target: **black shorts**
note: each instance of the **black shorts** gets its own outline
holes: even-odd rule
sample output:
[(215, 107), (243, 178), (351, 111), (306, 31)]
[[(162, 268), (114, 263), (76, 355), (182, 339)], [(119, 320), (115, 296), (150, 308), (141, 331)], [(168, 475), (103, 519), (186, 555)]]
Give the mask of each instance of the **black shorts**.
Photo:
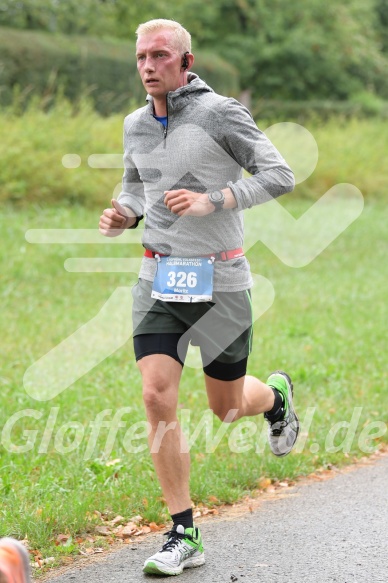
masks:
[(234, 380), (245, 375), (248, 357), (252, 348), (252, 314), (251, 299), (249, 290), (234, 292), (213, 292), (213, 301), (195, 303), (165, 302), (151, 298), (152, 282), (140, 279), (132, 290), (133, 298), (134, 349), (137, 360), (151, 354), (167, 354), (179, 362), (183, 367), (189, 343), (200, 348), (204, 372), (209, 376), (222, 380)]

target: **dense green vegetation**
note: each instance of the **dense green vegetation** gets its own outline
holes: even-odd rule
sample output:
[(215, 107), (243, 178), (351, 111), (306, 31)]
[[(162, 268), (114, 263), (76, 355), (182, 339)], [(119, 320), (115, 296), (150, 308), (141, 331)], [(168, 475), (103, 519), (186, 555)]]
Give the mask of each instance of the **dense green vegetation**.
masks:
[[(0, 104), (7, 106), (16, 100), (21, 109), (35, 97), (40, 97), (46, 108), (50, 107), (53, 99), (61, 93), (74, 103), (87, 93), (95, 109), (105, 115), (127, 110), (130, 103), (142, 103), (146, 96), (137, 71), (135, 55), (135, 43), (116, 39), (102, 40), (90, 37), (74, 36), (70, 37), (62, 34), (50, 34), (46, 32), (0, 28)], [(219, 93), (236, 96), (239, 94), (239, 77), (236, 69), (221, 58), (200, 50), (196, 55), (195, 71)]]
[[(38, 104), (32, 106), (20, 117), (16, 103), (16, 112), (0, 113), (0, 124), (3, 130), (3, 137), (0, 143), (0, 202), (10, 202), (20, 207), (38, 203), (42, 208), (55, 204), (82, 204), (95, 209), (102, 209), (110, 199), (115, 187), (120, 185), (122, 173), (121, 168), (91, 168), (88, 164), (88, 157), (93, 154), (116, 154), (120, 165), (122, 154), (122, 132), (123, 114), (103, 118), (97, 114), (87, 99), (81, 99), (76, 106), (61, 98), (47, 113)], [(380, 163), (388, 141), (388, 127), (377, 118), (359, 119), (355, 118), (345, 119), (336, 115), (324, 123), (318, 120), (305, 120), (305, 125), (312, 133), (319, 146), (319, 159), (317, 167), (309, 179), (298, 186), (294, 194), (301, 197), (317, 198), (337, 183), (348, 182), (355, 184), (363, 193), (365, 197), (385, 197), (388, 181), (388, 167)], [(77, 168), (69, 168), (62, 165), (62, 158), (68, 154), (79, 155)], [(281, 141), (275, 144), (293, 167), (294, 163), (292, 144), (289, 151)], [(278, 120), (269, 121), (257, 117), (259, 127), (264, 130)]]
[[(348, 0), (344, 2), (313, 0), (294, 2), (287, 0), (217, 0), (211, 3), (200, 0), (179, 0), (173, 3), (163, 0), (156, 5), (151, 0), (135, 3), (124, 0), (94, 0), (58, 2), (51, 0), (2, 0), (0, 8), (0, 25), (25, 30), (39, 30), (54, 34), (89, 35), (99, 39), (120, 39), (133, 42), (137, 25), (147, 19), (161, 17), (179, 20), (192, 33), (194, 48), (209, 51), (208, 65), (216, 54), (239, 71), (240, 87), (252, 93), (254, 98), (298, 100), (324, 99), (345, 100), (364, 92), (388, 99), (388, 0)], [(19, 52), (15, 46), (15, 61)]]

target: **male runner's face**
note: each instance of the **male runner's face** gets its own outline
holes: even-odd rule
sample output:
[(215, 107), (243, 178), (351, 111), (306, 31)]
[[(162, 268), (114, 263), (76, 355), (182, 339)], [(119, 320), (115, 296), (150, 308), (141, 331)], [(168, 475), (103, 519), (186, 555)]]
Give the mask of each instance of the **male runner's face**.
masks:
[(163, 98), (169, 91), (173, 91), (184, 84), (183, 70), (181, 69), (182, 61), (182, 57), (172, 43), (173, 31), (165, 30), (145, 34), (138, 38), (136, 47), (137, 67), (143, 84), (148, 94), (157, 99)]

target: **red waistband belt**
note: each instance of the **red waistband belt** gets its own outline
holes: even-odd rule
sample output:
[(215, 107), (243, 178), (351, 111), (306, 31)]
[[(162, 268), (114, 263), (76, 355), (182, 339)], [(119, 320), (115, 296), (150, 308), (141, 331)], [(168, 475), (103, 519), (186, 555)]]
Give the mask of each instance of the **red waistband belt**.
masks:
[[(215, 260), (225, 261), (245, 256), (242, 248), (238, 248), (238, 249), (223, 251), (201, 256), (206, 257), (215, 257)], [(165, 255), (146, 249), (143, 256), (150, 258), (154, 258), (156, 254), (162, 257), (167, 255)]]

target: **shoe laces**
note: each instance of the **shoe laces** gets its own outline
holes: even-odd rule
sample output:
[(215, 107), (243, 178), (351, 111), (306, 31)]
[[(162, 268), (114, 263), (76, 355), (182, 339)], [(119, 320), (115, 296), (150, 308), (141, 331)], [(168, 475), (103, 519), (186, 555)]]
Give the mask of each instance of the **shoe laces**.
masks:
[(172, 530), (165, 533), (164, 534), (169, 537), (162, 547), (161, 551), (166, 552), (164, 551), (172, 552), (176, 546), (180, 543), (180, 541), (186, 538), (193, 540), (193, 538), (188, 534), (182, 534), (178, 533), (174, 530)]
[(284, 428), (285, 427), (289, 424), (288, 423), (286, 420), (280, 420), (271, 425), (271, 434), (274, 436), (279, 436), (281, 435)]

